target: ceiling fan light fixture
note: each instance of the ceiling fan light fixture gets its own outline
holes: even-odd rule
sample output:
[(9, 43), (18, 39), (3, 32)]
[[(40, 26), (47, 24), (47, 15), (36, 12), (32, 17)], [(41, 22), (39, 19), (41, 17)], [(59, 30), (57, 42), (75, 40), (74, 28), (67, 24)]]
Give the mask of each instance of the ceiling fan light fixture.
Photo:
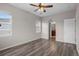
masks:
[(39, 3), (38, 5), (32, 4), (29, 5), (37, 7), (39, 8), (35, 10), (37, 11), (38, 10), (39, 11), (46, 12), (45, 8), (50, 8), (54, 6), (52, 5), (46, 5), (43, 3)]
[(43, 6), (42, 8), (41, 6), (40, 11), (42, 11), (43, 13), (44, 10)]

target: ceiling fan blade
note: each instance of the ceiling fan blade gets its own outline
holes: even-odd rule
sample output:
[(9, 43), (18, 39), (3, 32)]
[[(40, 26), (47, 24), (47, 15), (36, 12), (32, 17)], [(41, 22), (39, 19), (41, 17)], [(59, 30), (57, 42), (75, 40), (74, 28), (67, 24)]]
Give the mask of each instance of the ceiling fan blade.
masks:
[(52, 5), (47, 5), (42, 7), (46, 8), (50, 8), (54, 6)]
[(38, 7), (38, 5), (30, 4), (32, 6)]

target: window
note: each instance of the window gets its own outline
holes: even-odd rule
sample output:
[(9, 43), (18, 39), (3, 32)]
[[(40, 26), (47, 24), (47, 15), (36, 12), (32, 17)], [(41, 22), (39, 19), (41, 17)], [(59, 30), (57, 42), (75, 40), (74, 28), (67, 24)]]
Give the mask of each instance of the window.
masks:
[(5, 12), (0, 12), (0, 36), (8, 36), (12, 35), (12, 16)]
[(41, 23), (42, 22), (38, 21), (36, 23), (36, 33), (41, 33)]

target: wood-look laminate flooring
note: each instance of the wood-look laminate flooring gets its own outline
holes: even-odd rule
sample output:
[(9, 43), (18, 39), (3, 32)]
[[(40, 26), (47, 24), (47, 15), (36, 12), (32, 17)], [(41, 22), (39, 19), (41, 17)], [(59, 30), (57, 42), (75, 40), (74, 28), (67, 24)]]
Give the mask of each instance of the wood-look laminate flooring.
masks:
[(78, 54), (76, 49), (76, 45), (68, 43), (58, 42), (51, 39), (52, 40), (41, 39), (37, 39), (39, 40), (35, 40), (31, 42), (18, 46), (7, 49), (6, 49), (2, 51), (0, 51), (0, 56), (78, 56)]

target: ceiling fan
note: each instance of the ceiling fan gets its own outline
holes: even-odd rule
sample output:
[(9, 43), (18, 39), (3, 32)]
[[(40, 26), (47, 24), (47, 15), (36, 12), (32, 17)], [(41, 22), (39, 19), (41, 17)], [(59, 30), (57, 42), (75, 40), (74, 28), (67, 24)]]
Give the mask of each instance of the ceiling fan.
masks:
[(39, 9), (34, 10), (36, 11), (41, 10), (39, 11), (46, 12), (45, 8), (50, 8), (54, 6), (52, 5), (46, 5), (42, 3), (37, 4), (39, 5), (31, 4), (29, 5), (34, 6), (38, 8)]

